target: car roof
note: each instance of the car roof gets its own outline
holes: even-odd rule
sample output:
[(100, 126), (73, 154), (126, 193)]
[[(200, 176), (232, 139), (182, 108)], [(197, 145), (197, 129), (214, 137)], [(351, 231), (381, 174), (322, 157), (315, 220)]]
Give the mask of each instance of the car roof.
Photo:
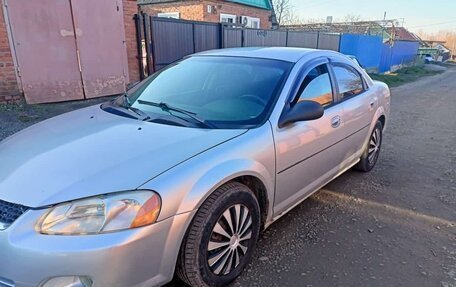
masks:
[(333, 51), (302, 48), (280, 47), (246, 47), (244, 48), (232, 48), (213, 50), (198, 53), (195, 55), (212, 56), (222, 56), (241, 57), (258, 58), (278, 60), (296, 63), (302, 58), (311, 54), (314, 54), (314, 56), (329, 56), (334, 55), (339, 53)]

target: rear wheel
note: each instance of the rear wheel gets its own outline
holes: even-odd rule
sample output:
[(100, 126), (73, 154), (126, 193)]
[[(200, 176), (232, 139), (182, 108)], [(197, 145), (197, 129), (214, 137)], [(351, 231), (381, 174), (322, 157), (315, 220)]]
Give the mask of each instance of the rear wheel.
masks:
[(378, 159), (380, 153), (382, 141), (382, 134), (383, 126), (381, 122), (377, 120), (377, 122), (372, 133), (367, 146), (362, 155), (359, 162), (355, 167), (359, 171), (367, 172), (373, 169)]
[(239, 276), (250, 260), (260, 231), (260, 210), (256, 197), (248, 187), (240, 183), (234, 182), (225, 185), (216, 190), (203, 204), (195, 216), (181, 246), (177, 267), (177, 275), (185, 282), (192, 286), (225, 286)]

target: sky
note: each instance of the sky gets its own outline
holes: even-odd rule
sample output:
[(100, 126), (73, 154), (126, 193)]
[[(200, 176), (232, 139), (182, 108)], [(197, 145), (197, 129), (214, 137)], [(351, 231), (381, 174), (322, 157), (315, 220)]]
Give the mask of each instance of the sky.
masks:
[(334, 20), (343, 18), (347, 15), (360, 15), (363, 20), (379, 20), (383, 19), (385, 10), (387, 13), (386, 19), (397, 19), (413, 32), (417, 32), (421, 29), (427, 32), (432, 33), (441, 30), (451, 30), (456, 33), (456, 0), (372, 0), (289, 0), (293, 6), (293, 10), (298, 16), (304, 20), (315, 19), (326, 19), (327, 16), (333, 16)]

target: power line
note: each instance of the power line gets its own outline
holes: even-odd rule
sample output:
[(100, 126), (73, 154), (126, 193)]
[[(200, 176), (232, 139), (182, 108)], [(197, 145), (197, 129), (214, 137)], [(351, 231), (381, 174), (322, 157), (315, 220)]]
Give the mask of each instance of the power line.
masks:
[(434, 23), (425, 25), (414, 26), (410, 27), (407, 28), (418, 28), (425, 27), (434, 26), (448, 24), (452, 23), (456, 23), (456, 20), (452, 20), (453, 21), (442, 22), (438, 23)]
[(329, 0), (327, 1), (321, 2), (321, 1), (317, 3), (312, 4), (299, 8), (293, 9), (296, 11), (302, 10), (315, 7), (322, 5), (325, 5), (335, 1), (337, 0)]

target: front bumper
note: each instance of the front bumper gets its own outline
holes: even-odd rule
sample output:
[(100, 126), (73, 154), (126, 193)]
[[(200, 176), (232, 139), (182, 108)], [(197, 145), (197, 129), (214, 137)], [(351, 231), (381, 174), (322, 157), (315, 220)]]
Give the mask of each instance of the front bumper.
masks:
[(19, 218), (14, 224), (4, 231), (0, 231), (0, 282), (4, 281), (9, 283), (13, 282), (15, 287), (27, 287), (38, 286), (49, 278), (64, 276), (87, 276), (91, 278), (95, 287), (117, 286), (121, 287), (132, 286), (159, 286), (168, 282), (172, 279), (181, 241), (193, 216), (194, 212), (180, 214), (146, 227), (130, 230), (98, 235), (72, 236), (55, 236), (38, 234), (34, 229), (36, 220), (41, 216), (44, 211), (30, 210)]

